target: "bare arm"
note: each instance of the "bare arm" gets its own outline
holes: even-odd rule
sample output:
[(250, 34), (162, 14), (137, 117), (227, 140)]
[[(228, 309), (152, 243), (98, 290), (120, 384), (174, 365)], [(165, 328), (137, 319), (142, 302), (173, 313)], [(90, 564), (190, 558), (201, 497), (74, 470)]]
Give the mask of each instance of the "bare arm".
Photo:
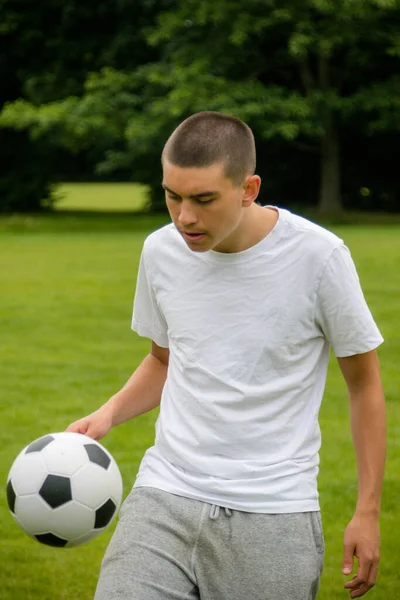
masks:
[(338, 359), (339, 364), (348, 387), (350, 406), (350, 421), (358, 468), (358, 498), (356, 511), (373, 514), (379, 516), (380, 509), (381, 493), (386, 453), (386, 424), (384, 396), (380, 376), (378, 357), (375, 350), (364, 354)]
[(129, 379), (125, 385), (102, 406), (93, 413), (73, 423), (66, 430), (84, 434), (97, 439), (104, 437), (114, 425), (118, 425), (134, 417), (150, 411), (159, 405), (168, 370), (169, 350), (161, 347), (152, 342), (151, 352), (145, 358)]
[(386, 453), (386, 427), (385, 404), (380, 375), (378, 356), (375, 350), (366, 353), (338, 359), (339, 364), (347, 385), (350, 405), (350, 421), (357, 462), (358, 480), (358, 498), (354, 516), (345, 532), (343, 570), (344, 574), (350, 574), (353, 567), (353, 555), (358, 558), (359, 566), (356, 575), (351, 582), (346, 583), (345, 587), (349, 589), (352, 598), (362, 596), (375, 584), (378, 569), (380, 540), (379, 539), (379, 520), (382, 486)]
[(152, 410), (160, 404), (162, 390), (166, 380), (168, 368), (169, 350), (160, 347), (152, 341), (152, 349), (132, 375), (124, 386), (113, 396), (109, 400), (101, 409), (109, 412), (112, 416), (112, 425), (114, 426), (122, 423), (132, 418)]

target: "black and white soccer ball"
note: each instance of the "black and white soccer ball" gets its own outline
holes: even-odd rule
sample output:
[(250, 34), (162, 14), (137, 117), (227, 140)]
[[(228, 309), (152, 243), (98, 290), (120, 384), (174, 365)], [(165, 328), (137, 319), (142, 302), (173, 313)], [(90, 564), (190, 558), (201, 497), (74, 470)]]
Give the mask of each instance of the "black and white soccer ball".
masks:
[(107, 528), (116, 515), (121, 504), (123, 489), (122, 478), (117, 464), (110, 453), (98, 442), (84, 435), (70, 432), (61, 432), (46, 435), (36, 440), (23, 449), (14, 462), (10, 470), (7, 483), (7, 494), (8, 506), (15, 521), (27, 534), (40, 542), (51, 546), (62, 547), (79, 546), (92, 540)]

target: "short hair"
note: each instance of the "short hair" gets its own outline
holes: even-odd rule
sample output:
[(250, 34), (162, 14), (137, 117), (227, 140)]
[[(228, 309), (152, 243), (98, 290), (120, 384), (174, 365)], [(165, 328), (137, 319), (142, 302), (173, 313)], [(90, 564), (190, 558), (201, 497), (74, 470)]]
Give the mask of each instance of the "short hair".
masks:
[(176, 128), (167, 141), (162, 152), (162, 161), (166, 159), (173, 164), (180, 167), (207, 167), (220, 162), (224, 164), (225, 176), (230, 179), (236, 185), (240, 185), (247, 175), (254, 175), (256, 166), (256, 153), (254, 136), (250, 127), (238, 118), (223, 113), (211, 111), (203, 111), (195, 114), (187, 118)]

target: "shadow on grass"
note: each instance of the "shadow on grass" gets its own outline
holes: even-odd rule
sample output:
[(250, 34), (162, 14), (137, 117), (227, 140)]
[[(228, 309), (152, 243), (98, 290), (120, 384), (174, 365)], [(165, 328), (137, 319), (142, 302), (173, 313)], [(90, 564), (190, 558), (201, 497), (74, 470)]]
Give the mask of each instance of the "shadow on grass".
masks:
[(120, 212), (70, 211), (63, 210), (51, 212), (7, 215), (0, 216), (0, 233), (28, 233), (91, 232), (127, 232), (150, 231), (158, 228), (171, 221), (167, 213), (152, 214), (147, 212)]
[[(156, 229), (170, 222), (169, 213), (154, 213), (134, 211), (126, 212), (119, 211), (115, 212), (89, 211), (71, 211), (63, 210), (49, 212), (26, 214), (0, 215), (0, 233), (21, 233), (98, 232), (137, 232), (141, 231), (148, 232)], [(379, 226), (400, 226), (400, 214), (371, 213), (361, 212), (343, 212), (331, 215), (322, 215), (313, 209), (301, 208), (291, 208), (292, 212), (305, 217), (316, 223), (327, 227), (339, 225), (364, 226), (370, 227)]]
[(293, 212), (323, 226), (336, 225), (348, 225), (355, 226), (360, 225), (367, 226), (400, 225), (400, 213), (378, 213), (358, 211), (342, 211), (330, 214), (323, 214), (314, 208), (306, 207), (292, 207), (288, 208)]

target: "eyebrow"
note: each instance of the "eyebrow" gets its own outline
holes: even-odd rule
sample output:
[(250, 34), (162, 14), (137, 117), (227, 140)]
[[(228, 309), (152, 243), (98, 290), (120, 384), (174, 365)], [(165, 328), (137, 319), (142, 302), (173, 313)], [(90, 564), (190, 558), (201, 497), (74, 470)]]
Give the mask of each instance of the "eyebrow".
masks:
[[(217, 196), (219, 192), (215, 191), (206, 191), (198, 194), (194, 194), (187, 196), (192, 199), (196, 199), (213, 196)], [(162, 184), (162, 187), (168, 192), (178, 197), (181, 197), (177, 193), (167, 187), (166, 185)]]

